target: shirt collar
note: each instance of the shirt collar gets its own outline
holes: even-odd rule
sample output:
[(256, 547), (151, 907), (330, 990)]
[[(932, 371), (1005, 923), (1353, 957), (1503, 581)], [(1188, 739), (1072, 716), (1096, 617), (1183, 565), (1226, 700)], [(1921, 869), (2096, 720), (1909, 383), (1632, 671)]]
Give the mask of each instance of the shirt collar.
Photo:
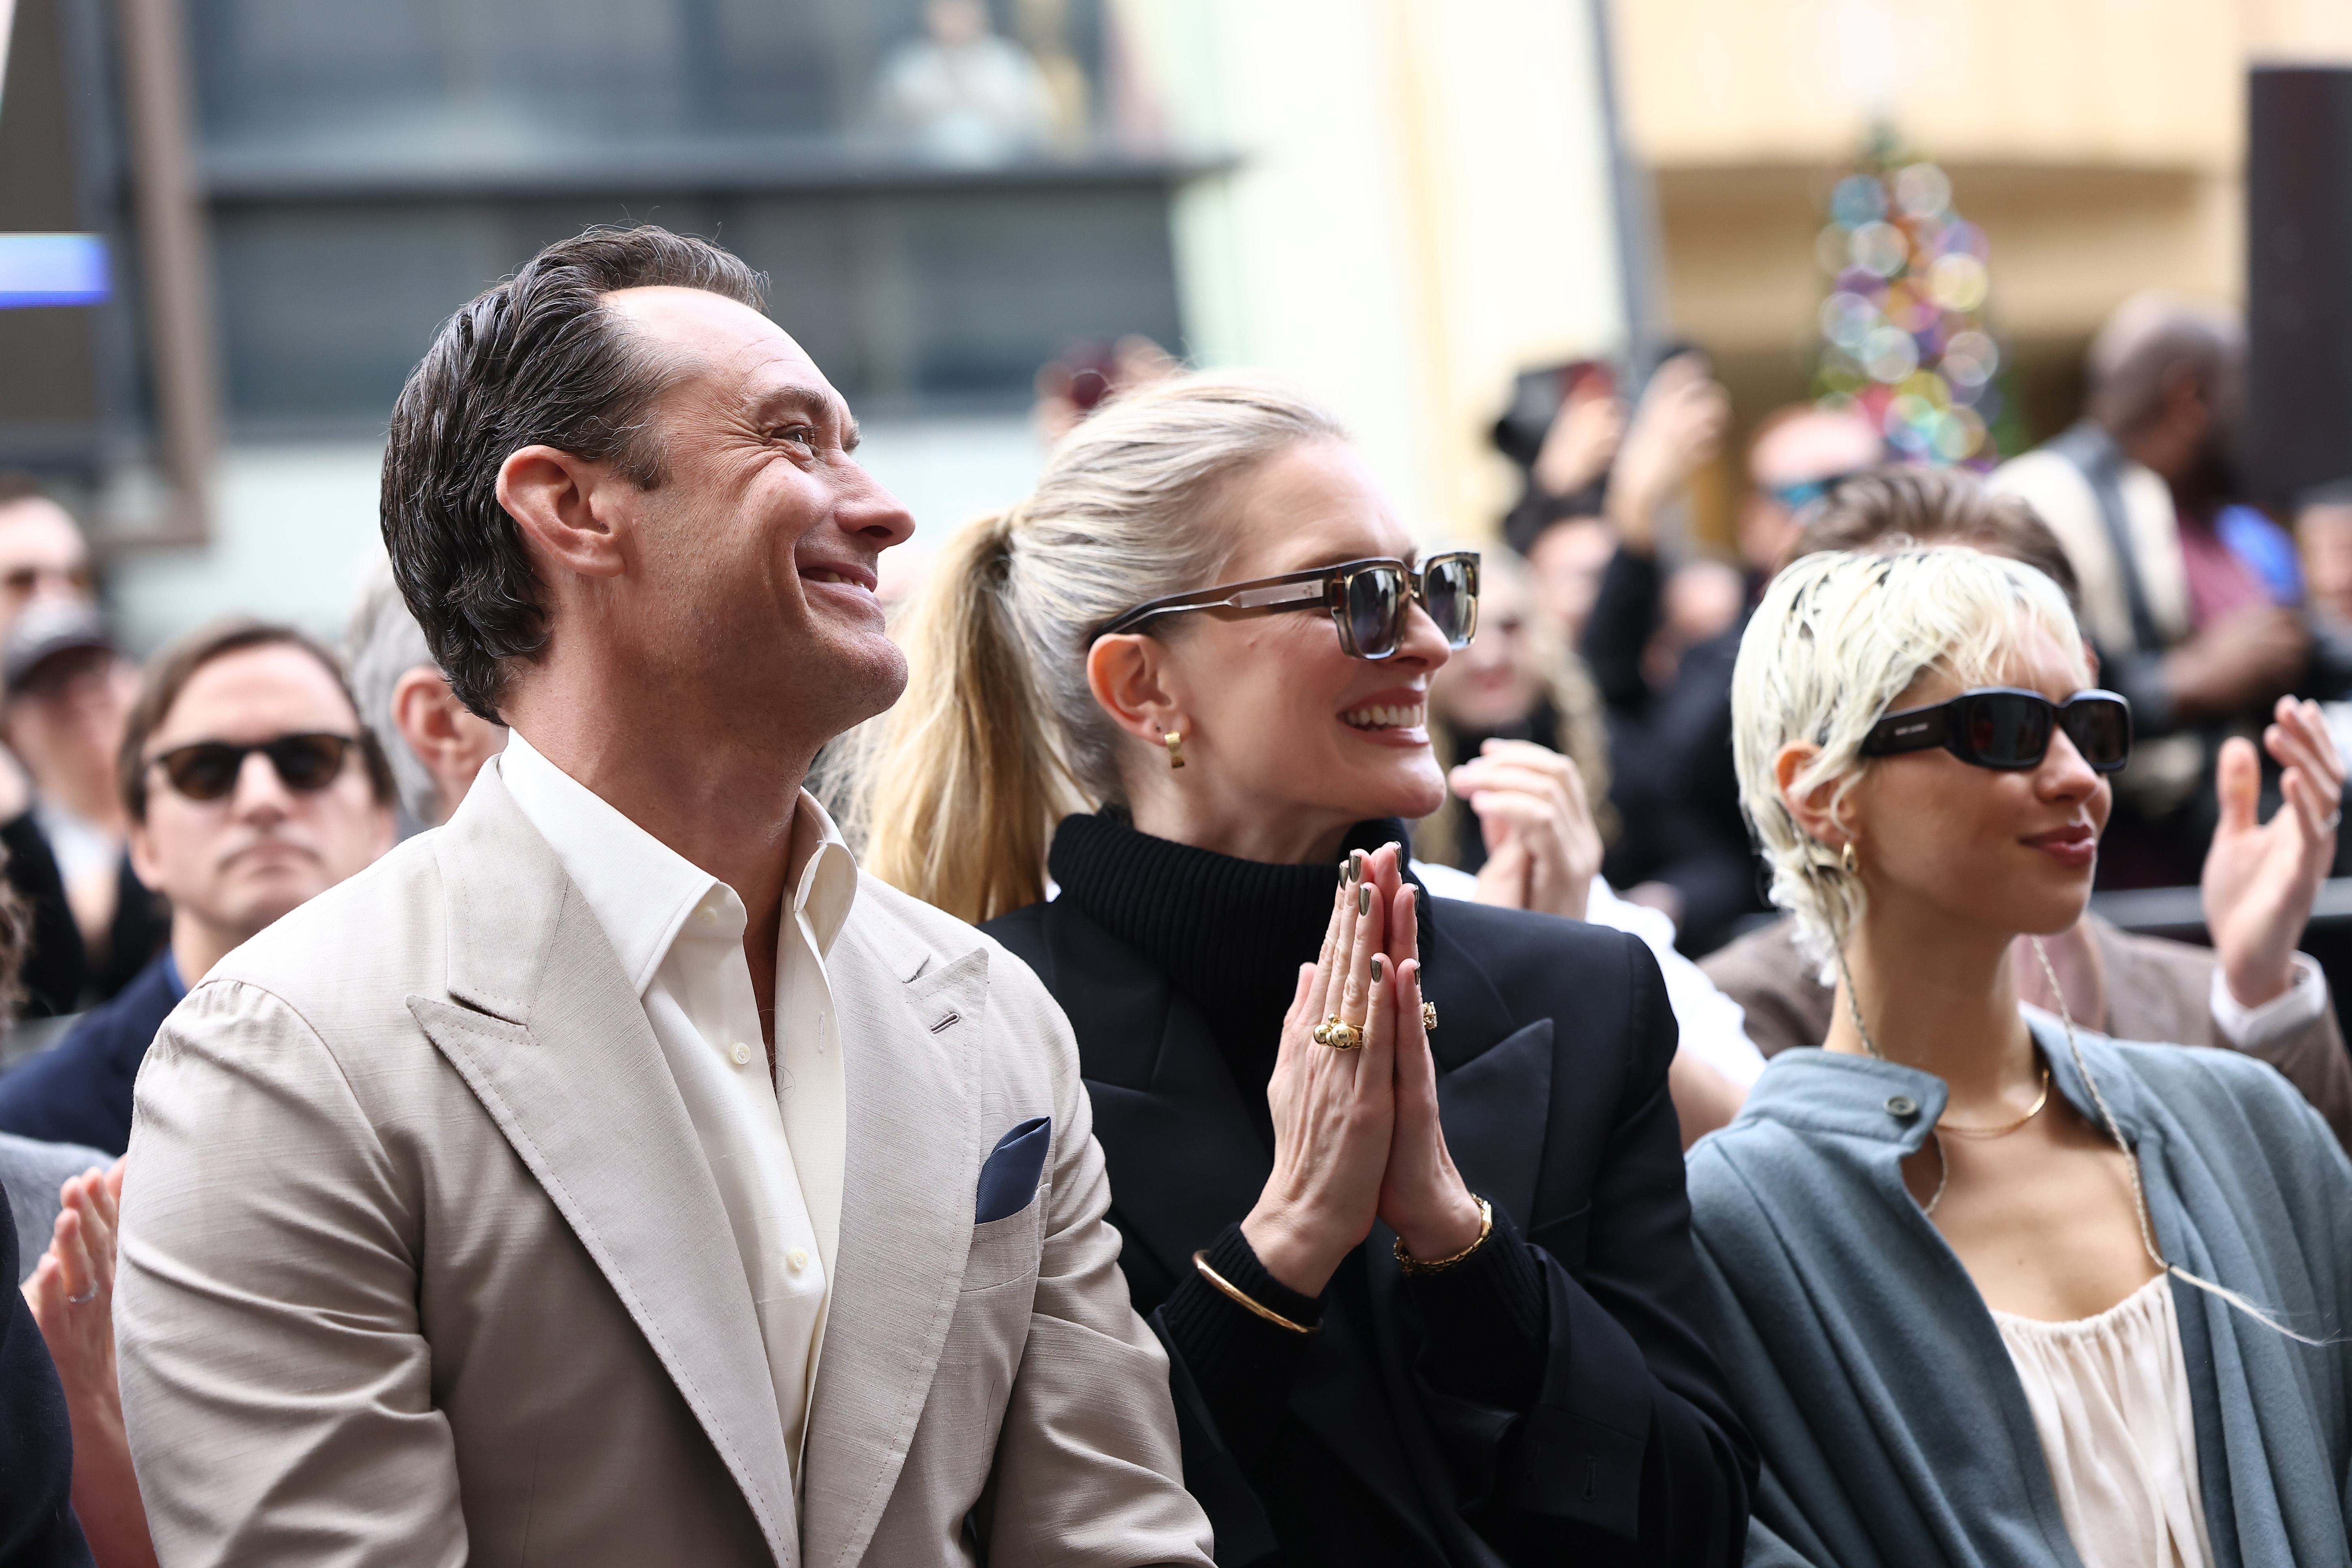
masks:
[[(735, 891), (677, 853), (536, 751), (520, 731), (511, 731), (507, 750), (492, 762), (520, 809), (549, 843), (609, 938), (634, 987), (641, 995), (650, 984), (686, 921), (705, 901), (740, 940), (744, 914)], [(811, 834), (816, 839), (791, 896), (790, 913), (806, 918), (820, 956), (828, 955), (855, 900), (856, 862), (829, 814), (803, 789), (793, 829), (795, 852)]]

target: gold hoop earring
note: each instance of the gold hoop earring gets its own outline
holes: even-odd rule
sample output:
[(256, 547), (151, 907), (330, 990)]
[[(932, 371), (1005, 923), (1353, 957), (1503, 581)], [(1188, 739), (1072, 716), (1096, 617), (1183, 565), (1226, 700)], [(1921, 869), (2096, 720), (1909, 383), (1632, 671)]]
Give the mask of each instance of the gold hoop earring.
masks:
[(1168, 755), (1171, 771), (1181, 769), (1186, 765), (1182, 747), (1182, 737), (1181, 731), (1171, 731), (1164, 733), (1163, 741)]
[(1842, 847), (1840, 854), (1840, 864), (1844, 873), (1850, 877), (1858, 876), (1858, 857), (1854, 841), (1849, 839)]

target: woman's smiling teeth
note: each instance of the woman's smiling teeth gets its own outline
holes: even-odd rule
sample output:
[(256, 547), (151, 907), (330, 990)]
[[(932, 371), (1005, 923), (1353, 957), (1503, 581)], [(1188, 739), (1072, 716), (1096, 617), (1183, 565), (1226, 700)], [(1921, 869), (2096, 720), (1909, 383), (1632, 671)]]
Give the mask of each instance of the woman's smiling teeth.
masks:
[(1425, 721), (1425, 702), (1415, 702), (1408, 705), (1375, 705), (1354, 710), (1342, 715), (1343, 722), (1360, 731), (1421, 727)]

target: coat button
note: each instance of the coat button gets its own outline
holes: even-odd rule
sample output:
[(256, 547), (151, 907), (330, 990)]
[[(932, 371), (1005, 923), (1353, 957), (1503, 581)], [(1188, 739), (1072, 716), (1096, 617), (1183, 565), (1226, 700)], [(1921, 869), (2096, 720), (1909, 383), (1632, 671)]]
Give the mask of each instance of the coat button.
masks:
[(797, 1274), (804, 1271), (810, 1262), (810, 1256), (805, 1249), (796, 1247), (790, 1250), (786, 1259), (788, 1267), (793, 1273)]
[(1891, 1115), (1899, 1119), (1906, 1119), (1916, 1114), (1919, 1109), (1918, 1104), (1911, 1096), (1898, 1094), (1886, 1099), (1884, 1109)]
[(751, 1058), (751, 1051), (746, 1043), (737, 1042), (732, 1046), (730, 1053), (733, 1061), (739, 1066), (748, 1065)]

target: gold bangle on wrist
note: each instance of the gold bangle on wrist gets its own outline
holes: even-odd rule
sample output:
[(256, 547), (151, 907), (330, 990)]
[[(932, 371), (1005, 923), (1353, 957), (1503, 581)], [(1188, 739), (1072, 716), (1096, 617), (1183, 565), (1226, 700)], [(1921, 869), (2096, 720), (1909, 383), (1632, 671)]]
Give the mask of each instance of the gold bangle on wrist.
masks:
[(1209, 1265), (1203, 1250), (1193, 1253), (1192, 1260), (1198, 1273), (1216, 1289), (1255, 1315), (1292, 1332), (1303, 1335), (1310, 1335), (1321, 1332), (1321, 1324), (1302, 1325), (1263, 1306), (1224, 1279)]
[(1401, 1236), (1392, 1242), (1392, 1254), (1407, 1275), (1423, 1275), (1442, 1271), (1467, 1259), (1486, 1244), (1492, 1232), (1493, 1217), (1491, 1204), (1484, 1198), (1473, 1195), (1481, 1211), (1482, 1221), (1478, 1236), (1469, 1246), (1449, 1257), (1432, 1260), (1420, 1260), (1410, 1255)]

